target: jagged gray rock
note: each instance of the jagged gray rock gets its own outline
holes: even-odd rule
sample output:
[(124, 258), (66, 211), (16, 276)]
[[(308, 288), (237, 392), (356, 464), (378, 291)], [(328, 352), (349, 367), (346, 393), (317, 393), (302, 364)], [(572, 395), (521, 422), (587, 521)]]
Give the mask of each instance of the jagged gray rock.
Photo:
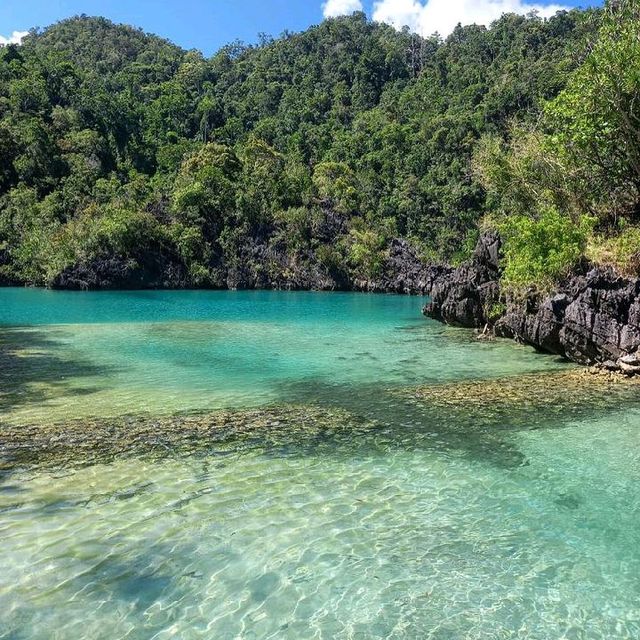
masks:
[(500, 237), (495, 233), (490, 232), (482, 235), (470, 261), (457, 268), (442, 272), (436, 279), (428, 292), (431, 299), (424, 310), (425, 315), (454, 326), (469, 327), (482, 327), (489, 322), (492, 306), (499, 301), (500, 292), (499, 284), (500, 271), (499, 267)]
[[(237, 257), (231, 264), (226, 264), (219, 256), (212, 266), (213, 279), (204, 286), (220, 289), (250, 289), (344, 291), (359, 291), (421, 295), (432, 288), (434, 282), (453, 269), (448, 267), (427, 264), (420, 257), (417, 251), (407, 240), (398, 238), (390, 240), (382, 267), (375, 277), (359, 277), (353, 270), (327, 267), (310, 247), (291, 254), (285, 245), (266, 237), (247, 238)], [(188, 271), (179, 256), (159, 250), (152, 252), (141, 249), (138, 255), (129, 258), (114, 255), (72, 265), (63, 271), (51, 284), (55, 289), (177, 289), (204, 285), (193, 282)], [(336, 220), (328, 216), (323, 233), (323, 238), (335, 239), (340, 228)]]
[(559, 293), (552, 296), (541, 296), (531, 293), (524, 303), (510, 302), (507, 313), (496, 323), (495, 330), (497, 336), (513, 337), (543, 350), (561, 355), (581, 364), (606, 364), (609, 369), (614, 362), (618, 369), (630, 370), (631, 362), (622, 360), (637, 352), (640, 347), (640, 281), (621, 277), (609, 268), (593, 267), (585, 275), (575, 274), (559, 287)]
[(610, 268), (579, 265), (573, 274), (557, 287), (553, 294), (545, 295), (532, 290), (517, 298), (500, 292), (499, 241), (495, 234), (483, 234), (471, 261), (436, 280), (430, 292), (432, 300), (424, 309), (425, 315), (453, 325), (480, 328), (493, 321), (489, 309), (501, 298), (507, 310), (492, 324), (496, 336), (520, 341), (546, 352), (559, 355), (581, 364), (590, 365), (599, 364), (608, 369), (615, 369), (630, 373), (640, 373), (640, 280), (622, 277)]

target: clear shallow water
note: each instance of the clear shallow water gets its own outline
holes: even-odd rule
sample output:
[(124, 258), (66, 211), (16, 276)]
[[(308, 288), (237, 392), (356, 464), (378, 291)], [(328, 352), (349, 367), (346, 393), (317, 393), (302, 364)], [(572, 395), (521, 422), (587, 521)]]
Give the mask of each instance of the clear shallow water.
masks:
[(158, 415), (294, 403), (343, 410), (369, 425), (355, 431), (325, 428), (312, 438), (293, 432), (201, 443), (188, 454), (113, 455), (100, 463), (5, 467), (0, 483), (0, 639), (229, 638), (537, 638), (640, 638), (640, 411), (633, 390), (614, 397), (593, 387), (594, 401), (578, 411), (569, 398), (552, 407), (516, 394), (513, 408), (469, 390), (464, 402), (453, 392), (450, 406), (436, 392), (437, 384), (500, 378), (505, 388), (534, 371), (542, 374), (540, 387), (557, 393), (566, 366), (509, 343), (478, 344), (467, 332), (447, 329), (420, 318), (417, 298), (331, 294), (219, 293), (79, 294), (0, 290), (3, 350), (2, 417), (6, 430), (78, 416)]
[(4, 346), (0, 371), (3, 393), (0, 400), (5, 422), (28, 423), (94, 415), (111, 416), (129, 412), (158, 414), (236, 407), (259, 406), (269, 402), (308, 400), (313, 396), (331, 400), (336, 392), (352, 394), (364, 385), (406, 385), (559, 368), (556, 362), (510, 344), (484, 345), (473, 340), (468, 333), (445, 328), (420, 316), (421, 299), (397, 296), (262, 292), (158, 292), (70, 293), (20, 289), (0, 289), (0, 345)]

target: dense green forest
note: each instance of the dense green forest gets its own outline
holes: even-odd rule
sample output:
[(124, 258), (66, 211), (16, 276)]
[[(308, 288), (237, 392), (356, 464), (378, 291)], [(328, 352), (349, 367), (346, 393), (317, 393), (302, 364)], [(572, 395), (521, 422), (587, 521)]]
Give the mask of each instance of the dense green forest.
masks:
[(468, 254), (482, 225), (498, 226), (506, 239), (507, 278), (516, 283), (555, 277), (585, 251), (632, 269), (640, 186), (640, 128), (635, 100), (640, 96), (639, 9), (619, 3), (604, 10), (561, 12), (549, 19), (506, 15), (490, 27), (459, 27), (446, 39), (425, 38), (368, 21), (364, 14), (329, 20), (303, 33), (261, 38), (259, 45), (230, 44), (209, 59), (142, 31), (83, 15), (31, 33), (22, 44), (0, 48), (0, 281), (52, 286), (257, 286), (296, 281), (289, 273), (306, 268), (327, 276), (322, 286), (341, 286), (377, 276), (392, 238), (407, 238), (426, 260), (457, 262)]

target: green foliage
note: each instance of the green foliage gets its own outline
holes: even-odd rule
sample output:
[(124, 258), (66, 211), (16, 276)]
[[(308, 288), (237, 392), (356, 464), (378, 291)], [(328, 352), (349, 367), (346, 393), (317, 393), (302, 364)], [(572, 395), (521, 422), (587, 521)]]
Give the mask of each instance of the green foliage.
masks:
[(342, 246), (324, 245), (320, 245), (316, 251), (316, 255), (319, 262), (328, 273), (339, 280), (343, 278), (348, 271), (347, 260)]
[[(194, 286), (219, 286), (225, 267), (246, 268), (254, 246), (311, 261), (342, 278), (375, 276), (382, 268), (389, 240), (398, 235), (408, 237), (434, 260), (460, 260), (469, 254), (478, 221), (486, 212), (485, 176), (471, 171), (471, 156), (481, 137), (477, 166), (509, 137), (514, 116), (528, 124), (537, 120), (544, 103), (559, 94), (595, 26), (599, 11), (569, 11), (547, 19), (506, 15), (490, 27), (459, 27), (448, 39), (424, 38), (368, 21), (363, 13), (327, 21), (300, 34), (286, 34), (279, 39), (262, 38), (259, 46), (229, 45), (209, 59), (141, 31), (99, 18), (75, 17), (29, 35), (21, 46), (0, 48), (0, 279), (48, 285), (66, 269), (112, 254), (136, 264), (145, 252), (176, 258)], [(541, 199), (526, 194), (540, 165), (524, 150), (490, 169), (496, 188), (488, 188), (490, 209), (516, 173), (522, 185), (509, 198), (519, 212)], [(555, 205), (559, 197), (544, 196), (544, 204)]]
[(505, 303), (501, 302), (494, 302), (489, 308), (486, 312), (486, 316), (490, 323), (495, 323), (506, 313), (507, 309)]
[(582, 198), (584, 205), (601, 214), (627, 212), (636, 213), (640, 203), (640, 5), (634, 0), (619, 0), (607, 6), (599, 36), (586, 59), (572, 77), (566, 89), (545, 108), (550, 135), (550, 146), (572, 174), (576, 190)]
[(565, 162), (551, 150), (549, 136), (534, 128), (520, 124), (512, 124), (508, 133), (510, 139), (508, 144), (498, 135), (489, 135), (482, 137), (474, 151), (472, 162), (474, 172), (484, 187), (487, 195), (487, 209), (494, 215), (505, 216), (514, 215), (534, 215), (550, 207), (555, 207), (576, 220), (586, 209), (575, 191), (570, 171)]
[(576, 223), (552, 207), (542, 211), (538, 218), (519, 215), (507, 217), (498, 227), (503, 240), (504, 271), (503, 278), (506, 285), (518, 288), (529, 286), (548, 287), (567, 273), (584, 254), (594, 222), (591, 218), (583, 217)]
[(313, 175), (313, 184), (320, 199), (324, 200), (330, 206), (340, 213), (352, 214), (357, 211), (359, 204), (359, 191), (353, 171), (345, 163), (325, 162), (316, 165)]
[(362, 278), (375, 278), (381, 274), (384, 261), (387, 255), (386, 248), (389, 239), (393, 236), (394, 222), (388, 219), (372, 226), (365, 226), (361, 221), (355, 222), (350, 231), (348, 260)]
[(6, 278), (37, 282), (42, 281), (46, 267), (44, 267), (50, 239), (59, 228), (60, 224), (51, 214), (47, 202), (39, 203), (36, 189), (21, 185), (9, 191), (3, 199), (3, 205), (0, 209), (0, 249), (7, 253), (11, 263), (0, 266), (0, 274)]
[(109, 205), (103, 207), (92, 205), (65, 227), (58, 241), (66, 244), (68, 250), (72, 250), (76, 259), (86, 260), (101, 254), (112, 255), (126, 254), (133, 249), (144, 245), (151, 241), (160, 233), (156, 222), (149, 214)]
[(372, 230), (359, 231), (353, 229), (351, 233), (352, 238), (352, 242), (349, 253), (349, 259), (352, 264), (363, 276), (374, 278), (380, 274), (385, 256), (383, 252), (385, 242), (383, 237), (379, 234)]
[(238, 191), (237, 207), (239, 215), (252, 226), (270, 223), (276, 211), (290, 202), (296, 202), (289, 181), (289, 177), (285, 171), (285, 156), (278, 152), (264, 141), (252, 136), (242, 148), (242, 174)]
[[(584, 252), (588, 242), (588, 257), (597, 262), (611, 264), (625, 272), (634, 272), (638, 263), (639, 247), (635, 224), (640, 213), (640, 8), (633, 0), (621, 0), (609, 4), (598, 17), (599, 29), (593, 37), (584, 60), (570, 77), (566, 88), (555, 98), (544, 103), (540, 120), (536, 123), (514, 122), (505, 132), (483, 136), (473, 152), (473, 168), (487, 195), (487, 207), (506, 238), (506, 267), (504, 278), (511, 285), (548, 284), (562, 275)], [(589, 238), (589, 226), (597, 226), (597, 233)]]
[(622, 220), (617, 229), (610, 235), (599, 234), (592, 238), (587, 249), (587, 258), (599, 264), (610, 265), (621, 273), (631, 276), (640, 276), (640, 227), (624, 224)]
[(227, 146), (209, 143), (193, 154), (186, 157), (176, 178), (173, 196), (173, 212), (177, 219), (208, 226), (219, 231), (235, 210), (237, 179), (241, 169), (240, 163), (234, 152)]
[(309, 244), (312, 239), (313, 233), (313, 216), (306, 207), (294, 207), (286, 210), (280, 211), (275, 214), (275, 221), (282, 230), (281, 237), (294, 252), (300, 250)]

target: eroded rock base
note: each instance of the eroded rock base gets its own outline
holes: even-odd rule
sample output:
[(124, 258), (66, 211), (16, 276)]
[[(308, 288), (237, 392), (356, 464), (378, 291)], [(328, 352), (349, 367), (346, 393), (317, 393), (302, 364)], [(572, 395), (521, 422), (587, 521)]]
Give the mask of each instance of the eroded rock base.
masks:
[(606, 369), (631, 374), (640, 373), (640, 280), (622, 277), (609, 268), (582, 265), (551, 294), (546, 295), (531, 291), (519, 298), (500, 291), (500, 271), (499, 262), (500, 240), (495, 234), (489, 233), (481, 237), (473, 257), (468, 263), (438, 278), (431, 289), (431, 302), (423, 309), (426, 316), (457, 326), (480, 328), (491, 326), (495, 336), (514, 339), (549, 353), (556, 354), (583, 365), (599, 365)]

